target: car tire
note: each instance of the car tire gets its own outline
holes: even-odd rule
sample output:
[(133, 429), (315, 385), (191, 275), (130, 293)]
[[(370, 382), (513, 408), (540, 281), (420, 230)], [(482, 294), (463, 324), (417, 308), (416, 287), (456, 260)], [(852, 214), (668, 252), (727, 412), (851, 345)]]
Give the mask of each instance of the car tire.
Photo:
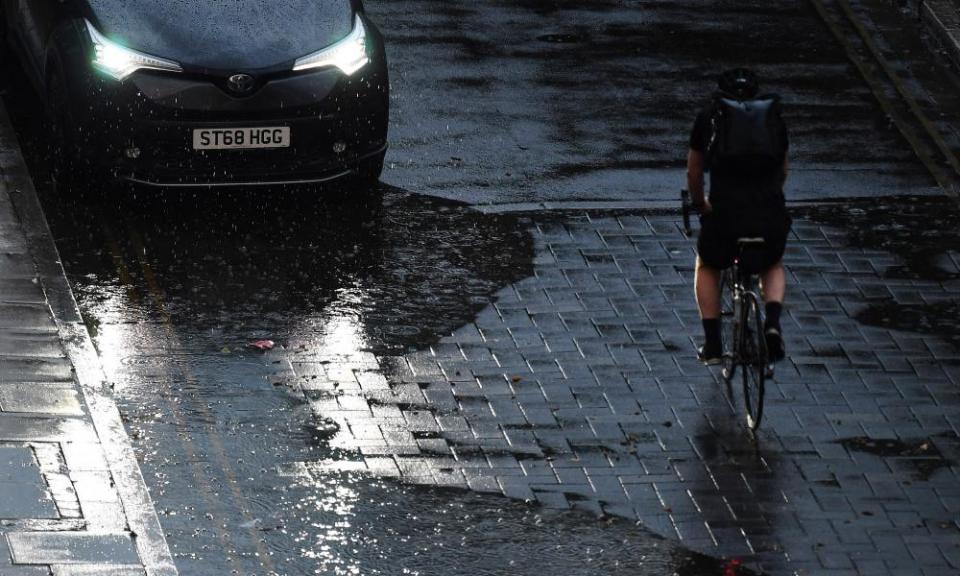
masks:
[(378, 204), (382, 201), (382, 192), (379, 181), (381, 175), (384, 167), (384, 162), (385, 152), (363, 160), (358, 165), (356, 173), (353, 179), (353, 187), (355, 190), (355, 197), (359, 200), (366, 206)]
[(382, 174), (384, 167), (385, 151), (372, 157), (362, 160), (359, 164), (357, 170), (357, 179), (362, 182), (371, 186), (376, 186)]
[(60, 68), (56, 67), (51, 73), (47, 82), (47, 109), (46, 119), (48, 123), (48, 139), (47, 154), (52, 178), (58, 190), (62, 193), (73, 188), (76, 180), (75, 175), (75, 150), (70, 125), (69, 111), (66, 106), (66, 94)]
[(58, 194), (79, 198), (87, 197), (92, 189), (91, 183), (96, 182), (107, 183), (107, 179), (96, 173), (80, 159), (77, 150), (78, 142), (76, 125), (69, 108), (62, 65), (58, 59), (53, 61), (47, 84), (47, 120), (49, 124), (48, 135), (49, 139), (48, 156), (51, 172)]
[(6, 19), (2, 6), (0, 6), (0, 90), (6, 89), (7, 84), (9, 80), (8, 65), (10, 47), (7, 40), (8, 34)]

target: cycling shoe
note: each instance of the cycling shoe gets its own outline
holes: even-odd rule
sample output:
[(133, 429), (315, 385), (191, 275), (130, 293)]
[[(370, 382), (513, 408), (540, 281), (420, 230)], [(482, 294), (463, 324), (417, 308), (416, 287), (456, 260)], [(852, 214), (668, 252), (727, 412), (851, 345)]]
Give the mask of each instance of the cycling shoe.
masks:
[(776, 362), (782, 360), (785, 356), (785, 347), (781, 333), (779, 329), (775, 327), (768, 327), (765, 332), (765, 337), (768, 354), (768, 359), (772, 362)]
[(706, 365), (719, 365), (723, 361), (722, 350), (718, 349), (708, 348), (707, 346), (703, 346), (698, 349), (698, 360), (702, 362)]

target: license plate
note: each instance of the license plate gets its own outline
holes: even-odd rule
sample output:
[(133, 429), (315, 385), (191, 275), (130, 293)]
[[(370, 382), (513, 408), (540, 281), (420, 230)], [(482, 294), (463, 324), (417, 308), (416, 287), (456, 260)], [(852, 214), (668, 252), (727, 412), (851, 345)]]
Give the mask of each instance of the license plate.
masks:
[(193, 146), (194, 150), (280, 148), (290, 147), (290, 127), (238, 127), (234, 128), (205, 128), (193, 130)]

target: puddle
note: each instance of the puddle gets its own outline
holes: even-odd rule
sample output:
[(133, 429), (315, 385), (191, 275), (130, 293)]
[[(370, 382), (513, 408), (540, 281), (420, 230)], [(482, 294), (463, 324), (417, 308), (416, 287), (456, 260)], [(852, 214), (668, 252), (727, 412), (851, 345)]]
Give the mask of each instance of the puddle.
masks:
[(832, 226), (841, 231), (849, 244), (857, 248), (888, 251), (898, 255), (899, 262), (879, 272), (890, 279), (913, 279), (935, 281), (955, 280), (960, 278), (957, 268), (958, 264), (950, 256), (960, 254), (960, 241), (955, 233), (960, 226), (960, 212), (955, 201), (945, 197), (913, 197), (908, 196), (854, 201), (795, 209), (795, 213), (820, 223)]
[[(870, 251), (885, 251), (897, 256), (896, 260), (877, 272), (890, 281), (890, 289), (909, 292), (898, 300), (890, 290), (867, 300), (867, 307), (856, 313), (855, 318), (866, 325), (936, 336), (960, 347), (960, 328), (955, 320), (960, 316), (960, 301), (956, 291), (944, 291), (943, 284), (960, 282), (960, 241), (955, 233), (960, 225), (960, 211), (954, 201), (945, 197), (900, 197), (875, 199), (801, 209), (796, 211), (799, 216), (839, 229), (845, 241), (854, 247)], [(906, 284), (902, 281), (928, 282), (930, 286)]]
[[(944, 457), (938, 448), (934, 439), (924, 438), (907, 440), (895, 439), (874, 439), (867, 437), (853, 437), (840, 440), (836, 442), (849, 450), (867, 453), (887, 459), (896, 459), (907, 463), (915, 472), (915, 479), (925, 481), (929, 480), (939, 470), (953, 466), (954, 462)], [(947, 437), (940, 437), (940, 441), (945, 441)], [(952, 439), (956, 441), (955, 434)]]
[[(725, 574), (723, 562), (685, 552), (673, 543), (651, 537), (627, 521), (595, 518), (585, 514), (560, 512), (512, 503), (497, 498), (382, 483), (357, 482), (342, 474), (335, 478), (305, 475), (293, 490), (331, 482), (349, 489), (340, 491), (336, 503), (311, 496), (296, 505), (307, 514), (322, 517), (335, 505), (347, 519), (339, 528), (318, 518), (313, 521), (328, 529), (319, 540), (314, 534), (302, 534), (304, 545), (314, 544), (320, 569), (328, 573), (473, 575), (478, 574), (531, 575), (549, 573), (580, 575), (607, 574), (637, 574), (691, 576)], [(347, 558), (331, 549), (330, 540), (369, 544), (370, 548), (355, 548)], [(380, 567), (363, 561), (372, 554), (380, 559)], [(735, 574), (751, 574), (743, 569)]]
[(863, 324), (901, 331), (907, 331), (936, 336), (960, 348), (960, 326), (956, 320), (960, 317), (960, 301), (951, 301), (922, 305), (900, 304), (893, 302), (872, 304), (854, 317)]

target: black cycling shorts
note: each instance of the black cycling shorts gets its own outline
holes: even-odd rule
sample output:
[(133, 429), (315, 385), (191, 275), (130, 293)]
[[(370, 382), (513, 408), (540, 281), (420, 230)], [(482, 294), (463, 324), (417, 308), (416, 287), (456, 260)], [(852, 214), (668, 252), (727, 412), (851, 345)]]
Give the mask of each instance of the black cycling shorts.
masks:
[(759, 269), (749, 271), (755, 273), (764, 272), (782, 260), (785, 251), (787, 232), (769, 232), (758, 234), (750, 234), (738, 233), (721, 226), (715, 217), (711, 214), (700, 218), (701, 226), (697, 244), (698, 254), (703, 263), (713, 268), (722, 270), (731, 266), (739, 251), (737, 240), (741, 237), (763, 237), (765, 241), (763, 247), (759, 249)]

